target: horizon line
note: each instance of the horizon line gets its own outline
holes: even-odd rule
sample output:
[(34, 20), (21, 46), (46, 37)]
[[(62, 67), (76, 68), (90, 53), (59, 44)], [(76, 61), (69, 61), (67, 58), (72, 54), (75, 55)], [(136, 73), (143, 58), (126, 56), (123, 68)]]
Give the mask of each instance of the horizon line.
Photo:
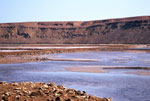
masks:
[(139, 16), (132, 16), (124, 17), (120, 17), (116, 18), (118, 17), (114, 18), (106, 18), (102, 19), (90, 20), (75, 20), (71, 21), (71, 20), (66, 21), (68, 20), (60, 21), (24, 21), (20, 22), (22, 21), (10, 22), (0, 22), (0, 24), (4, 24), (15, 23), (29, 23), (42, 22), (85, 22), (96, 21), (109, 20), (123, 19), (137, 18), (148, 17), (150, 17), (150, 15), (143, 15)]

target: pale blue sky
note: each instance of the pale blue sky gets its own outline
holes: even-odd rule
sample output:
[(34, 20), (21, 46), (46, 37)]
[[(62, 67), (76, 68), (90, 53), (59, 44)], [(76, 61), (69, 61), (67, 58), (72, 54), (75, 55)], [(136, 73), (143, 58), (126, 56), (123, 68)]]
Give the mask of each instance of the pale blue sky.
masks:
[(150, 15), (150, 0), (0, 0), (0, 23), (3, 22), (19, 22), (38, 21), (79, 21), (96, 20), (112, 18), (119, 18), (124, 17), (139, 16)]

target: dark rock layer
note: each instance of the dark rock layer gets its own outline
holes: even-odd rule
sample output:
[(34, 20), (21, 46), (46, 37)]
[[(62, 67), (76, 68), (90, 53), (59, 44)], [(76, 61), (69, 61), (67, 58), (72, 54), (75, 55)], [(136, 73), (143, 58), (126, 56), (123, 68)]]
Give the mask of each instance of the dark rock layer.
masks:
[(36, 44), (40, 43), (61, 44), (115, 44), (149, 44), (150, 42), (150, 16), (144, 16), (140, 17), (136, 17), (117, 19), (99, 20), (93, 21), (89, 21), (81, 22), (83, 21), (67, 22), (35, 22), (15, 23), (1, 23), (0, 26), (0, 43), (25, 43)]

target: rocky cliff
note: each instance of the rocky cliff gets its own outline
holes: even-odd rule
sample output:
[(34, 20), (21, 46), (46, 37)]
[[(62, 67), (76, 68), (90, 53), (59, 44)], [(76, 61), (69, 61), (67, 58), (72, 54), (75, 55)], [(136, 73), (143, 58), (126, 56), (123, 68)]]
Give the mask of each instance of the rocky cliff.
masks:
[(1, 23), (0, 26), (0, 43), (24, 43), (37, 44), (41, 43), (60, 44), (115, 44), (128, 44), (132, 43), (138, 44), (136, 43), (143, 44), (150, 44), (150, 16), (144, 16), (140, 17), (136, 17), (117, 19), (98, 20), (92, 21), (78, 21), (70, 22), (72, 21), (66, 22), (35, 22), (15, 23)]

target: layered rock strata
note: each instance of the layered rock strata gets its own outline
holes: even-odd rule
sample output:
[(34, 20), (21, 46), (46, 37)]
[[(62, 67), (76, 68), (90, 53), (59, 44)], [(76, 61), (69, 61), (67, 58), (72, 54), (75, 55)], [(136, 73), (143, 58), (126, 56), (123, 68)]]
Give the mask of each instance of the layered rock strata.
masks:
[(59, 22), (35, 22), (15, 23), (1, 23), (0, 26), (0, 43), (19, 44), (17, 43), (38, 44), (46, 44), (44, 43), (53, 44), (134, 44), (149, 44), (150, 42), (150, 16), (143, 16), (141, 17), (133, 17), (129, 18), (111, 19), (104, 20), (86, 21), (79, 21)]

